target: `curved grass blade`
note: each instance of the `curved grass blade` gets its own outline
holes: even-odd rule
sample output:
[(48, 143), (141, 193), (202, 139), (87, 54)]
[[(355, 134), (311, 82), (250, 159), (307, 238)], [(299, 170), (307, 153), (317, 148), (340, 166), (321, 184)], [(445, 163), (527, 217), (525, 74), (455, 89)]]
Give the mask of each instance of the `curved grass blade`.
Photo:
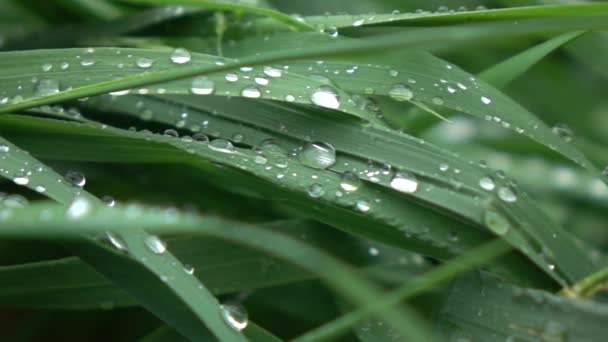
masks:
[[(244, 341), (244, 336), (226, 325), (221, 316), (218, 302), (195, 278), (183, 272), (181, 263), (170, 253), (154, 253), (146, 246), (146, 242), (156, 238), (137, 228), (128, 232), (116, 232), (128, 245), (130, 254), (140, 259), (141, 264), (109, 250), (92, 242), (90, 236), (82, 241), (84, 231), (78, 234), (81, 242), (67, 242), (68, 247), (88, 263), (129, 292), (145, 306), (188, 336), (197, 337), (205, 324), (219, 338), (231, 341)], [(79, 219), (94, 205), (101, 202), (80, 188), (67, 184), (63, 178), (0, 136), (2, 147), (2, 176), (11, 178), (16, 184), (28, 187), (63, 203), (72, 203), (67, 210), (63, 209), (62, 219), (71, 220), (76, 227), (82, 223)], [(41, 231), (39, 226), (34, 225), (32, 231), (49, 236), (56, 232), (50, 231)], [(176, 297), (181, 301), (181, 305), (186, 304), (191, 313), (176, 305)], [(146, 291), (141, 291), (141, 281), (147, 281)], [(159, 280), (170, 277), (171, 281), (163, 285)], [(98, 230), (97, 236), (104, 233)], [(5, 210), (4, 215), (11, 214)]]
[(514, 56), (495, 65), (479, 74), (479, 78), (499, 88), (504, 88), (518, 76), (523, 74), (532, 66), (552, 52), (570, 41), (579, 37), (586, 32), (580, 31), (566, 33), (534, 46)]
[(238, 13), (249, 13), (264, 16), (277, 21), (285, 25), (292, 30), (308, 31), (314, 29), (304, 21), (266, 7), (259, 6), (258, 1), (254, 0), (119, 0), (126, 3), (141, 4), (170, 5), (183, 5), (198, 8), (225, 11), (230, 11)]
[[(307, 16), (302, 19), (313, 27), (358, 28), (364, 28), (368, 26), (405, 26), (428, 25), (449, 25), (467, 23), (488, 22), (537, 18), (587, 16), (591, 17), (608, 14), (608, 6), (604, 3), (589, 3), (585, 4), (568, 4), (537, 6), (518, 7), (499, 9), (490, 9), (456, 12), (432, 12), (360, 15), (338, 15), (316, 16)], [(274, 27), (263, 20), (259, 20), (259, 25), (263, 27)]]
[[(358, 305), (366, 305), (374, 301), (380, 293), (369, 281), (359, 275), (349, 266), (334, 258), (329, 256), (314, 248), (292, 238), (244, 224), (236, 224), (211, 218), (204, 218), (194, 215), (174, 212), (169, 216), (164, 212), (155, 208), (117, 206), (110, 208), (104, 206), (92, 208), (86, 215), (86, 220), (76, 222), (65, 218), (65, 209), (57, 205), (45, 203), (33, 204), (27, 208), (13, 209), (2, 222), (6, 228), (1, 232), (5, 236), (33, 237), (40, 234), (41, 224), (45, 226), (49, 235), (66, 238), (78, 236), (83, 233), (95, 234), (105, 231), (108, 220), (111, 219), (116, 232), (121, 232), (122, 237), (127, 241), (129, 250), (142, 240), (137, 239), (131, 240), (127, 236), (137, 237), (138, 229), (133, 227), (132, 211), (137, 210), (140, 214), (136, 218), (139, 227), (149, 232), (159, 233), (160, 229), (173, 233), (196, 233), (233, 241), (274, 255), (316, 274), (344, 298)], [(401, 333), (415, 341), (423, 341), (426, 334), (423, 323), (415, 314), (401, 310), (388, 310), (380, 315)], [(47, 213), (44, 222), (39, 219), (41, 211)]]

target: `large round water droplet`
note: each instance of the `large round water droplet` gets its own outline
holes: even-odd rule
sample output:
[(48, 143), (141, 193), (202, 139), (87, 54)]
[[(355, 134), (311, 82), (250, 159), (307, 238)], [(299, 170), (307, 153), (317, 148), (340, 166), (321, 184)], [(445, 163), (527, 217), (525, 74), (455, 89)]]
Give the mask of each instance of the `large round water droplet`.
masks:
[(336, 159), (336, 155), (335, 148), (327, 143), (318, 142), (309, 143), (299, 154), (299, 159), (302, 164), (312, 168), (321, 169), (325, 169), (331, 166), (335, 163)]
[(70, 184), (81, 188), (85, 186), (86, 182), (86, 180), (85, 175), (78, 171), (70, 170), (65, 173), (64, 177), (66, 181)]
[(359, 177), (353, 172), (349, 171), (347, 171), (342, 174), (340, 182), (340, 186), (344, 191), (348, 192), (352, 192), (358, 190), (358, 189), (361, 185), (361, 181)]
[(10, 147), (8, 145), (4, 144), (0, 144), (0, 153), (6, 153), (10, 151)]
[(170, 60), (174, 63), (179, 64), (183, 64), (188, 63), (191, 59), (191, 55), (189, 51), (183, 48), (177, 48), (172, 51), (172, 52), (170, 56)]
[(248, 323), (248, 313), (246, 309), (241, 305), (237, 303), (226, 303), (220, 305), (221, 313), (223, 320), (232, 328), (237, 331), (242, 331), (247, 327)]
[(335, 89), (331, 87), (327, 86), (321, 86), (314, 91), (311, 96), (310, 99), (312, 103), (318, 106), (327, 108), (332, 109), (338, 109), (340, 106), (339, 96)]
[(249, 98), (260, 98), (261, 96), (261, 92), (257, 87), (251, 86), (247, 86), (241, 90), (241, 96)]
[(389, 96), (393, 99), (397, 101), (407, 101), (412, 99), (413, 97), (413, 93), (411, 89), (412, 88), (407, 85), (403, 84), (395, 84), (390, 88), (389, 92)]
[(479, 182), (480, 187), (485, 190), (490, 191), (491, 191), (495, 188), (495, 184), (493, 179), (491, 177), (485, 176), (487, 177), (482, 177)]
[(150, 235), (144, 238), (144, 244), (148, 250), (155, 254), (162, 254), (166, 252), (166, 244), (158, 237), (154, 235)]
[(505, 186), (503, 186), (499, 188), (497, 192), (500, 199), (506, 202), (510, 202), (510, 203), (518, 201), (517, 200), (517, 196), (515, 192), (510, 188)]
[(309, 196), (313, 198), (317, 198), (322, 197), (325, 193), (325, 191), (322, 185), (315, 183), (311, 185), (310, 185), (307, 190)]
[(56, 80), (45, 78), (39, 80), (36, 84), (34, 88), (34, 92), (36, 96), (45, 96), (53, 94), (60, 92), (60, 86), (59, 84)]
[(201, 76), (202, 77), (197, 77), (192, 80), (191, 85), (190, 91), (194, 94), (201, 95), (208, 95), (213, 93), (215, 89), (215, 83), (207, 77)]
[(397, 172), (393, 177), (390, 182), (390, 186), (394, 189), (401, 192), (408, 193), (414, 193), (418, 188), (418, 183), (417, 179), (414, 174), (407, 172)]

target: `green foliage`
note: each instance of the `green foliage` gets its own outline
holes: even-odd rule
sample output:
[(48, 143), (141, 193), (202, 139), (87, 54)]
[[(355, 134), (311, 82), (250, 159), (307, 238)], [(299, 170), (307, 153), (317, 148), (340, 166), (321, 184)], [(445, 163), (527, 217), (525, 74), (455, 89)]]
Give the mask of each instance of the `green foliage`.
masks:
[(606, 138), (606, 35), (596, 30), (608, 29), (608, 2), (525, 6), (510, 0), (481, 5), (467, 0), (453, 9), (421, 1), (364, 0), (296, 3), (280, 0), (58, 0), (45, 2), (12, 0), (0, 4), (0, 206), (0, 303), (2, 315), (16, 315), (14, 329), (1, 332), (2, 340), (37, 341), (42, 339), (140, 341), (318, 341), (322, 340), (367, 341), (597, 341), (605, 337), (608, 309), (603, 291), (608, 280), (604, 252), (608, 244), (605, 208), (608, 202)]

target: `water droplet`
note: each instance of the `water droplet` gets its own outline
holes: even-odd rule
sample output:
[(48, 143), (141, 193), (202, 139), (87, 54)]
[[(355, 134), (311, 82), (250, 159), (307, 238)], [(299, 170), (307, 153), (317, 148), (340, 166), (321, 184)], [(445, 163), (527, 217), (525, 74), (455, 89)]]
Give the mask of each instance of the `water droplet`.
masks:
[(352, 192), (358, 190), (358, 189), (361, 185), (361, 181), (359, 177), (353, 172), (349, 171), (347, 171), (343, 173), (341, 177), (340, 186), (344, 191), (348, 192)]
[(209, 140), (208, 136), (202, 133), (197, 133), (192, 136), (192, 137), (194, 141), (201, 143), (208, 143), (209, 141)]
[(335, 89), (331, 87), (327, 86), (321, 86), (315, 90), (312, 94), (310, 98), (311, 102), (316, 105), (322, 107), (333, 109), (337, 109), (340, 107), (339, 96)]
[(247, 327), (248, 323), (248, 313), (246, 309), (241, 305), (237, 303), (226, 303), (220, 305), (221, 313), (223, 320), (232, 328), (237, 331), (242, 331)]
[(389, 92), (389, 96), (393, 99), (397, 101), (408, 101), (412, 99), (413, 98), (413, 94), (412, 89), (408, 85), (402, 84), (395, 84), (390, 88)]
[(401, 192), (408, 193), (414, 193), (418, 188), (418, 183), (417, 179), (414, 174), (407, 172), (397, 172), (393, 177), (390, 182), (390, 186), (394, 189)]
[(193, 275), (195, 270), (195, 269), (192, 265), (188, 264), (184, 264), (183, 267), (183, 269), (186, 274)]
[(261, 92), (257, 87), (253, 86), (247, 86), (241, 90), (241, 96), (249, 98), (260, 98), (261, 96)]
[(379, 250), (375, 247), (370, 247), (369, 246), (368, 251), (371, 256), (378, 256), (379, 254)]
[(69, 206), (66, 214), (68, 219), (76, 220), (82, 218), (86, 216), (91, 212), (92, 208), (92, 204), (90, 200), (84, 197), (79, 196), (75, 198)]
[(313, 198), (318, 198), (322, 197), (325, 193), (323, 186), (317, 183), (313, 183), (315, 184), (310, 185), (307, 190), (309, 196)]
[(254, 80), (255, 83), (259, 85), (265, 86), (269, 84), (269, 80), (267, 78), (261, 77), (255, 77)]
[(108, 195), (104, 195), (101, 199), (103, 203), (107, 205), (109, 207), (114, 207), (116, 202), (114, 198), (113, 197)]
[(127, 244), (126, 243), (122, 238), (115, 234), (111, 232), (106, 232), (105, 235), (106, 240), (116, 249), (121, 252), (126, 253), (128, 252)]
[(61, 92), (60, 91), (60, 86), (59, 84), (56, 80), (45, 78), (39, 80), (36, 84), (34, 88), (34, 92), (36, 96), (45, 96), (53, 94)]
[(439, 166), (440, 171), (445, 172), (448, 170), (449, 170), (449, 165), (445, 163), (441, 163)]
[(568, 142), (572, 141), (573, 133), (570, 127), (565, 124), (556, 124), (552, 129), (553, 133), (555, 134), (559, 137), (566, 142)]
[(269, 66), (265, 66), (263, 69), (263, 73), (268, 76), (273, 78), (277, 78), (282, 76), (282, 70), (277, 68), (274, 68)]
[(37, 185), (35, 188), (36, 191), (40, 193), (42, 193), (46, 192), (46, 188), (45, 187), (41, 185)]
[(434, 97), (432, 100), (432, 102), (436, 105), (442, 105), (444, 104), (444, 100), (438, 97)]
[(239, 80), (239, 76), (237, 74), (233, 73), (227, 73), (225, 76), (225, 80), (229, 82), (237, 82)]
[(353, 22), (352, 26), (357, 27), (358, 27), (364, 24), (365, 20), (366, 19), (357, 19), (357, 20)]
[(183, 48), (177, 48), (172, 51), (172, 52), (170, 56), (170, 60), (174, 63), (179, 64), (183, 64), (188, 63), (191, 59), (191, 55), (189, 51)]
[(163, 133), (164, 136), (177, 138), (179, 135), (177, 131), (173, 129), (166, 129)]
[(223, 139), (215, 139), (209, 143), (208, 147), (212, 150), (217, 152), (226, 153), (234, 153), (236, 152), (233, 145), (230, 141)]
[(96, 64), (96, 60), (86, 58), (81, 60), (80, 64), (85, 67), (91, 66), (95, 64)]
[(337, 38), (339, 36), (339, 32), (337, 27), (333, 26), (328, 26), (321, 31), (333, 38)]
[(155, 254), (162, 254), (166, 252), (166, 244), (157, 236), (153, 235), (149, 235), (144, 238), (144, 244), (148, 250)]
[(503, 216), (499, 214), (495, 211), (489, 209), (484, 212), (484, 222), (488, 228), (498, 235), (502, 236), (508, 232), (510, 228), (510, 224)]
[(479, 182), (480, 187), (485, 190), (490, 191), (491, 191), (495, 188), (495, 184), (493, 179), (491, 177), (487, 176), (486, 177), (482, 177)]
[(24, 186), (28, 184), (29, 184), (30, 181), (28, 177), (22, 175), (18, 175), (13, 178), (13, 180), (15, 184)]
[(500, 199), (506, 202), (510, 202), (510, 203), (518, 201), (517, 200), (517, 196), (515, 192), (510, 188), (505, 186), (503, 186), (499, 188), (497, 192)]
[(194, 94), (201, 95), (208, 95), (213, 93), (215, 89), (215, 83), (207, 77), (201, 76), (202, 77), (197, 77), (192, 80), (191, 85), (190, 91)]
[(148, 68), (152, 66), (154, 62), (152, 59), (141, 57), (136, 60), (136, 65), (141, 68)]
[(84, 175), (80, 172), (72, 170), (70, 170), (65, 173), (64, 177), (67, 182), (72, 185), (82, 188), (86, 183), (86, 179)]
[(481, 101), (482, 103), (487, 105), (491, 103), (492, 102), (490, 98), (483, 96), (481, 96)]
[(46, 72), (50, 71), (53, 67), (54, 66), (50, 63), (45, 63), (42, 65), (42, 69), (45, 73)]
[(0, 152), (5, 153), (9, 152), (10, 151), (10, 147), (8, 145), (4, 144), (0, 144)]
[(359, 199), (355, 204), (356, 209), (363, 213), (368, 212), (371, 208), (370, 204), (367, 200), (363, 199)]
[(325, 169), (331, 166), (335, 163), (336, 157), (335, 148), (327, 143), (318, 142), (314, 142), (309, 144), (299, 153), (299, 159), (302, 164), (312, 168), (321, 169)]

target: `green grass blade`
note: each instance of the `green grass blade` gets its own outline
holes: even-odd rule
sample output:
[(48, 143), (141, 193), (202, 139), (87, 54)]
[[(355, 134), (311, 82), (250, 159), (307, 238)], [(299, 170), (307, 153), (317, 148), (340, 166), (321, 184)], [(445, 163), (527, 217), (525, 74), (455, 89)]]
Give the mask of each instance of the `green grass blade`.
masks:
[[(219, 338), (234, 341), (245, 341), (243, 336), (225, 324), (220, 314), (219, 302), (194, 278), (182, 271), (182, 264), (169, 253), (152, 253), (143, 242), (152, 237), (140, 229), (125, 233), (117, 233), (131, 246), (131, 252), (149, 271), (145, 271), (138, 263), (88, 241), (66, 243), (70, 249), (106, 276), (119, 284), (160, 317), (170, 322), (187, 335), (196, 337), (201, 328), (201, 322), (205, 322), (208, 328)], [(79, 208), (76, 213), (84, 212), (100, 201), (80, 188), (69, 184), (60, 176), (0, 136), (0, 142), (3, 146), (3, 176), (12, 179), (16, 183), (33, 189), (63, 203), (72, 203), (70, 208)], [(175, 298), (170, 296), (176, 296), (193, 311), (196, 316), (186, 313), (182, 309), (176, 310)], [(148, 291), (141, 291), (139, 279), (148, 279)], [(159, 278), (171, 278), (167, 285), (161, 284)], [(71, 215), (69, 209), (61, 217), (66, 220)], [(54, 234), (54, 231), (45, 231), (45, 235)], [(77, 235), (82, 239), (84, 231)], [(123, 267), (116, 267), (122, 263)], [(162, 297), (164, 301), (158, 301)], [(181, 311), (182, 315), (176, 315)]]
[(183, 5), (205, 9), (225, 11), (231, 11), (239, 13), (249, 13), (264, 16), (270, 18), (286, 25), (292, 29), (306, 31), (314, 29), (304, 21), (269, 8), (258, 6), (258, 1), (244, 0), (120, 0), (124, 2), (136, 4), (174, 5)]

